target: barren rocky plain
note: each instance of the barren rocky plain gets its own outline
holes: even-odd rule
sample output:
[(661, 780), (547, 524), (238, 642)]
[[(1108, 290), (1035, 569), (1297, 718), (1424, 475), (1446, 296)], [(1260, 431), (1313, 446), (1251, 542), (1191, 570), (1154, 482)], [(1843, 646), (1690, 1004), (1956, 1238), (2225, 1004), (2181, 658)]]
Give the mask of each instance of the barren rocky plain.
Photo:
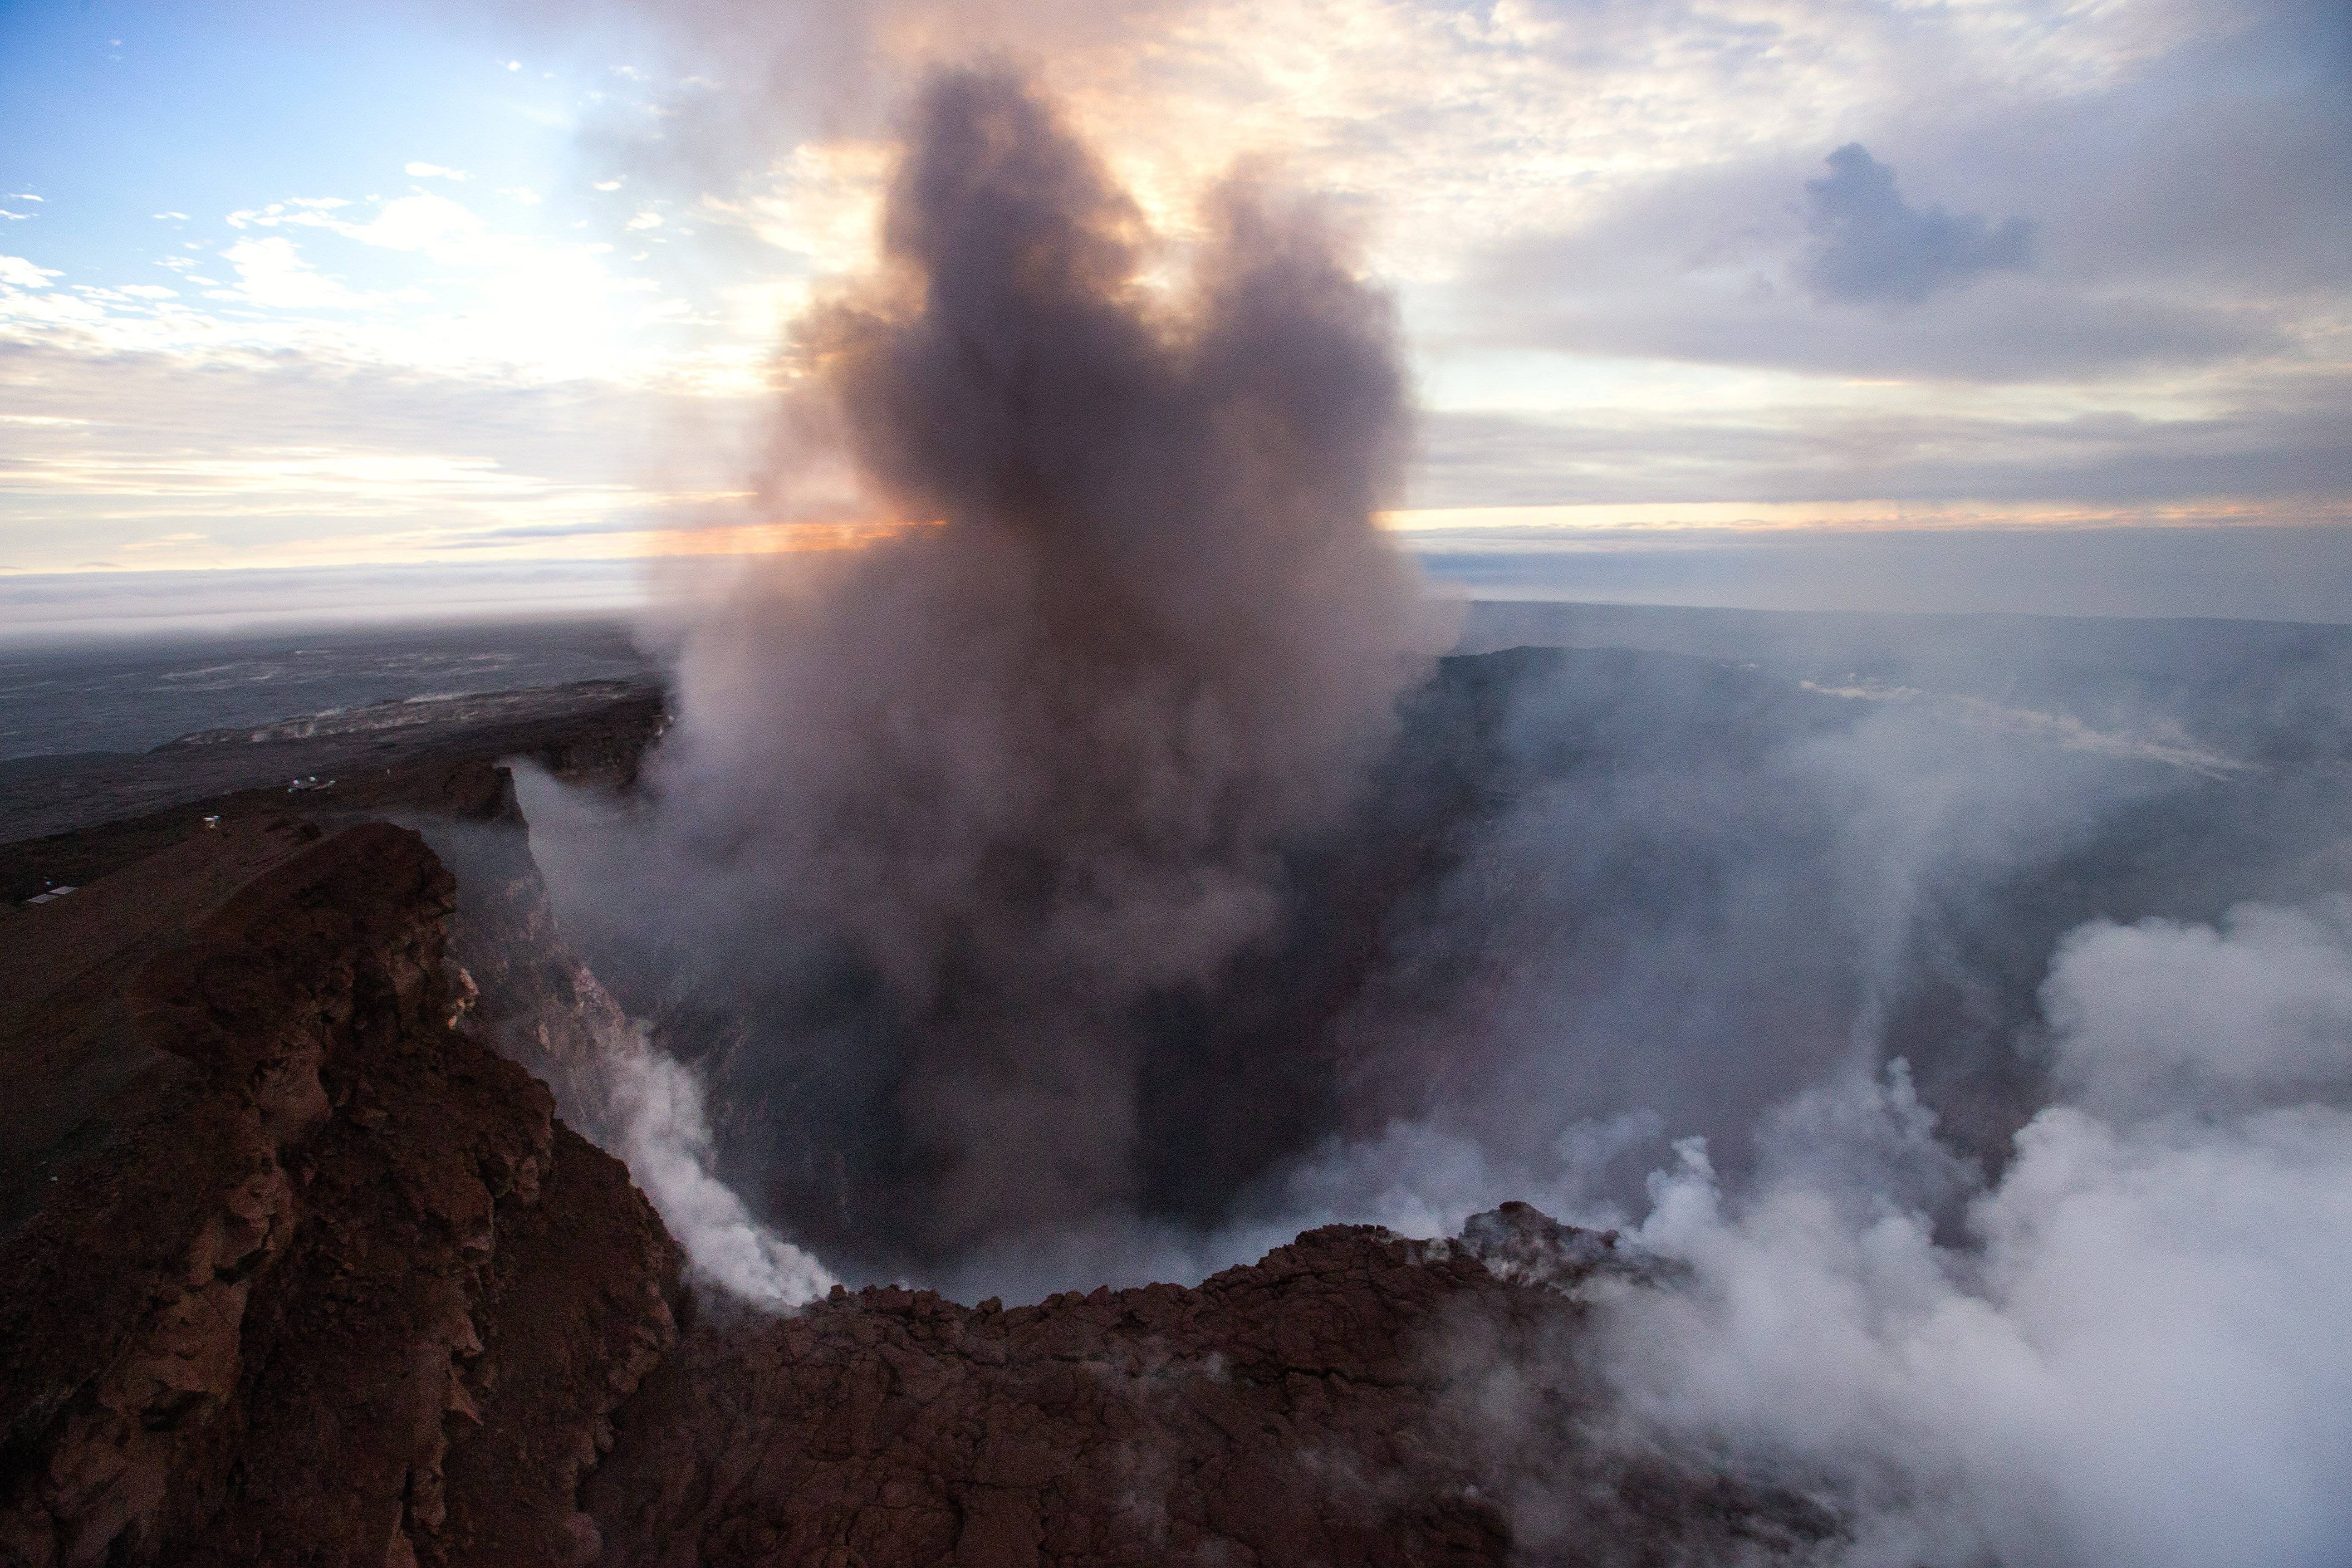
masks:
[[(292, 724), (191, 738), (144, 755), (37, 760), (0, 777), (0, 1563), (877, 1564), (1672, 1563), (1800, 1552), (1837, 1534), (1838, 1521), (1798, 1498), (1584, 1441), (1597, 1410), (1572, 1353), (1590, 1279), (1643, 1268), (1601, 1236), (1507, 1205), (1450, 1240), (1409, 1240), (1370, 1226), (1328, 1226), (1202, 1282), (965, 1304), (892, 1286), (842, 1291), (790, 1317), (754, 1311), (687, 1278), (678, 1247), (623, 1164), (562, 1123), (545, 1081), (586, 1035), (504, 759), (528, 757), (558, 777), (625, 790), (664, 720), (658, 690), (597, 684), (466, 700), (387, 723)], [(461, 886), (415, 829), (461, 821), (510, 834), (504, 867)], [(1552, 1368), (1496, 1387), (1497, 1366)]]

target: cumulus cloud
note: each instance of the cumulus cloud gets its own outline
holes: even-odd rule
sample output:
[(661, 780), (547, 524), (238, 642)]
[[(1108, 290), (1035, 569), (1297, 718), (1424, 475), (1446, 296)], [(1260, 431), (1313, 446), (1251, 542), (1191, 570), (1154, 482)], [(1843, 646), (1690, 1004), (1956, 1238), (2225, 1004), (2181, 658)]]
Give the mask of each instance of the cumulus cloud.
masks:
[(467, 206), (435, 193), (422, 192), (386, 202), (366, 224), (337, 223), (330, 226), (352, 239), (393, 249), (422, 251), (436, 261), (459, 264), (482, 260), (493, 243), (488, 239), (488, 224)]
[(1818, 241), (1802, 264), (1806, 283), (1820, 298), (1839, 302), (1917, 304), (1936, 291), (1960, 287), (1985, 272), (2024, 269), (2031, 262), (2034, 224), (2013, 216), (1994, 226), (1980, 216), (1954, 216), (1939, 206), (1916, 210), (1896, 191), (1894, 170), (1875, 161), (1858, 142), (1830, 153), (1831, 176), (1807, 182), (1807, 227)]
[(285, 237), (273, 236), (238, 240), (222, 254), (237, 271), (239, 295), (256, 304), (280, 309), (350, 309), (364, 303), (363, 299), (340, 281), (319, 273)]
[(0, 255), (0, 284), (17, 289), (40, 289), (49, 288), (50, 279), (64, 275), (59, 270), (41, 268), (24, 258)]

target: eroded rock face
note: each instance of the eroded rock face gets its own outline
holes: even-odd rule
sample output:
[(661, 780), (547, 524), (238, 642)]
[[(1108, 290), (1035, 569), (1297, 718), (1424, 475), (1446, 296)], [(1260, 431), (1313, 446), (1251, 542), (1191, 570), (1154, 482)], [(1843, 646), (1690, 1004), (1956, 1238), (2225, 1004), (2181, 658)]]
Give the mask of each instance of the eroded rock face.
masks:
[(554, 1089), (559, 1114), (602, 1146), (620, 1147), (623, 1115), (614, 1098), (614, 1058), (634, 1047), (637, 1033), (630, 1018), (560, 931), (507, 769), (490, 770), (482, 806), (441, 831), (441, 853), (460, 873), (448, 952), (470, 1003), (468, 1030)]
[(371, 824), (329, 837), (240, 890), (131, 984), (131, 1014), (142, 1037), (196, 1069), (149, 1117), (60, 1176), (61, 1189), (0, 1258), (0, 1561), (26, 1563), (579, 1562), (594, 1552), (593, 1530), (572, 1505), (578, 1476), (610, 1439), (606, 1418), (672, 1342), (677, 1250), (619, 1164), (554, 1122), (547, 1089), (452, 1026), (457, 1009), (441, 948), (453, 883), (414, 833)]
[[(1580, 1431), (1592, 1404), (1575, 1376), (1571, 1341), (1584, 1310), (1568, 1290), (1612, 1252), (1599, 1240), (1546, 1286), (1502, 1279), (1463, 1245), (1408, 1241), (1372, 1227), (1329, 1226), (1190, 1290), (1171, 1286), (1058, 1296), (1033, 1308), (961, 1307), (929, 1293), (877, 1289), (821, 1303), (788, 1321), (705, 1322), (623, 1410), (619, 1445), (583, 1490), (610, 1563), (1001, 1565), (1193, 1563), (1229, 1564), (1725, 1562), (1818, 1540), (1830, 1524), (1801, 1503), (1647, 1460), (1606, 1456)], [(1551, 1223), (1517, 1205), (1503, 1227), (1523, 1235)], [(1582, 1234), (1550, 1226), (1554, 1254)]]
[(463, 911), (444, 868), (412, 833), (373, 824), (292, 849), (137, 973), (123, 1010), (143, 1042), (188, 1066), (152, 1106), (73, 1166), (0, 1257), (0, 1564), (824, 1564), (1716, 1563), (1802, 1552), (1835, 1524), (1798, 1501), (1595, 1440), (1605, 1415), (1578, 1372), (1582, 1289), (1603, 1274), (1640, 1287), (1656, 1271), (1599, 1236), (1507, 1205), (1445, 1244), (1333, 1226), (1200, 1285), (1070, 1294), (1010, 1310), (891, 1289), (841, 1295), (787, 1320), (751, 1315), (710, 1299), (681, 1343), (677, 1250), (621, 1166), (553, 1118), (551, 1091), (488, 1041), (555, 1078), (593, 1118), (597, 1057), (627, 1022), (555, 931), (504, 780), (477, 768), (434, 800), (493, 836)]

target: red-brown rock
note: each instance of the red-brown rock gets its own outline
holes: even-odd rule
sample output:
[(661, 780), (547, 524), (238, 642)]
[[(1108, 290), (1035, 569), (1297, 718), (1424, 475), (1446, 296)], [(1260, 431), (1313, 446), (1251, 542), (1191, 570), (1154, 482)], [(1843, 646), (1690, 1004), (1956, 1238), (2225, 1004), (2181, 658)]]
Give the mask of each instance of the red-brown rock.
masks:
[(1603, 1452), (1579, 1430), (1591, 1405), (1575, 1379), (1572, 1342), (1584, 1310), (1562, 1289), (1606, 1265), (1610, 1246), (1516, 1205), (1501, 1228), (1584, 1258), (1542, 1284), (1506, 1281), (1461, 1245), (1408, 1241), (1372, 1227), (1328, 1226), (1191, 1289), (1170, 1286), (1057, 1296), (1035, 1307), (973, 1309), (895, 1288), (839, 1296), (785, 1321), (733, 1320), (699, 1326), (621, 1413), (618, 1447), (584, 1489), (609, 1563), (635, 1565), (950, 1564), (1000, 1568), (1108, 1563), (1381, 1564), (1721, 1561), (1815, 1539), (1828, 1523), (1793, 1500)]
[(242, 889), (135, 977), (128, 1012), (146, 1044), (188, 1060), (195, 1070), (100, 1149), (59, 1173), (60, 1190), (6, 1247), (0, 1273), (0, 1560), (14, 1563), (571, 1562), (593, 1550), (593, 1531), (572, 1507), (577, 1478), (609, 1436), (604, 1420), (669, 1343), (677, 1251), (619, 1165), (553, 1122), (547, 1089), (452, 1026), (456, 1007), (441, 954), (451, 879), (413, 833), (371, 824), (321, 841)]
[[(0, 1564), (738, 1564), (1717, 1563), (1804, 1550), (1834, 1523), (1794, 1500), (1594, 1440), (1601, 1407), (1578, 1373), (1582, 1287), (1596, 1272), (1639, 1272), (1602, 1237), (1507, 1205), (1450, 1244), (1330, 1226), (1192, 1289), (1094, 1289), (1008, 1310), (893, 1289), (845, 1294), (779, 1320), (709, 1300), (680, 1343), (677, 1250), (621, 1165), (553, 1120), (550, 1089), (483, 1040), (526, 1058), (593, 1116), (596, 1054), (627, 1022), (556, 933), (501, 776), (456, 772), (432, 802), (516, 838), (484, 859), (456, 935), (471, 978), (446, 960), (453, 883), (415, 834), (374, 824), (308, 843), (298, 823), (147, 864), (138, 907), (212, 912), (141, 928), (58, 996), (0, 1019), (9, 1051), (54, 1017), (131, 1035), (123, 1060), (170, 1060), (90, 1114), (96, 1146), (59, 1160), (29, 1223), (0, 1246)], [(53, 1074), (45, 1121), (74, 1110), (68, 1074)], [(102, 891), (72, 918), (104, 923)]]

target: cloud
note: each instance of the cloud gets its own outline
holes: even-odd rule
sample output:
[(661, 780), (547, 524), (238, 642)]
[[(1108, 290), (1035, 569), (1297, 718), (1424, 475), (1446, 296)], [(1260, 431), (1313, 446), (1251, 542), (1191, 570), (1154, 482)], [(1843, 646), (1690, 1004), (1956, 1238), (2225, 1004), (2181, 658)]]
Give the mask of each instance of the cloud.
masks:
[[(1981, 71), (1961, 90), (1940, 66), (1955, 13), (1882, 24), (1879, 96), (1846, 96), (1848, 64), (1822, 68), (1842, 89), (1834, 99), (1806, 96), (1809, 125), (1830, 117), (1885, 160), (1855, 150), (1821, 180), (1817, 152), (1780, 122), (1722, 154), (1598, 175), (1571, 214), (1532, 200), (1520, 225), (1471, 256), (1461, 284), (1428, 290), (1420, 311), (1454, 380), (1468, 381), (1470, 357), (1544, 350), (1580, 360), (1668, 360), (1693, 367), (1763, 369), (1812, 379), (1796, 396), (1822, 419), (1863, 420), (1923, 385), (2035, 383), (2056, 391), (2043, 410), (2146, 393), (2161, 374), (2167, 395), (2146, 412), (2172, 419), (2279, 384), (2315, 372), (2345, 382), (2343, 256), (2352, 249), (2352, 167), (2331, 152), (2352, 135), (2352, 101), (2323, 62), (2346, 58), (2343, 23), (2307, 5), (2254, 4), (2221, 16), (2200, 7), (2110, 13), (2126, 47), (2084, 52), (2066, 73)], [(1709, 403), (1771, 384), (1692, 377), (1682, 384)], [(1552, 384), (1574, 386), (1594, 369), (1580, 362), (1549, 368)], [(2151, 425), (2135, 445), (2137, 456), (2161, 460), (2168, 447)], [(1791, 36), (1812, 36), (1813, 12), (1791, 16)], [(2019, 15), (1989, 7), (1971, 15), (1987, 24)], [(1638, 412), (1676, 418), (1663, 397)], [(2024, 238), (2006, 215), (2035, 215)], [(1947, 208), (1905, 196), (1931, 190)], [(1881, 384), (1836, 389), (1840, 376)]]
[(2352, 527), (2344, 523), (2291, 526), (2239, 523), (2067, 528), (1790, 529), (1783, 531), (1621, 530), (1509, 531), (1481, 536), (1413, 535), (1411, 546), (1426, 571), (1478, 596), (1767, 609), (2210, 617), (2352, 624)]
[(2352, 496), (2352, 456), (2341, 436), (2352, 413), (2352, 378), (2268, 368), (2241, 376), (2210, 375), (2196, 400), (2167, 396), (2140, 415), (2134, 387), (2073, 391), (2041, 399), (1879, 385), (1865, 406), (1844, 407), (1797, 383), (1757, 388), (1729, 405), (1675, 407), (1580, 406), (1549, 415), (1475, 411), (1429, 413), (1412, 490), (1414, 506), (1496, 506), (1736, 499), (1747, 502), (2067, 500), (2105, 506), (2185, 504), (2230, 495), (2276, 521), (2299, 521), (2291, 500)]
[(468, 181), (472, 176), (469, 172), (423, 162), (409, 162), (404, 166), (404, 172), (411, 176), (422, 178), (439, 178), (457, 182)]
[(49, 279), (64, 275), (59, 271), (41, 268), (23, 258), (0, 255), (0, 284), (17, 289), (38, 289), (49, 288)]
[(363, 243), (401, 250), (422, 250), (436, 261), (459, 264), (484, 256), (488, 225), (468, 208), (436, 194), (423, 193), (385, 203), (370, 223), (339, 227), (339, 231)]
[(349, 310), (365, 303), (364, 299), (336, 280), (320, 274), (299, 256), (291, 241), (282, 237), (239, 239), (223, 254), (238, 272), (240, 296), (253, 303), (271, 308), (304, 310), (319, 309)]
[(1819, 298), (1838, 302), (1917, 304), (1937, 290), (1959, 287), (1987, 272), (2025, 269), (2030, 264), (2034, 225), (2014, 216), (1995, 226), (1979, 216), (1955, 216), (1938, 206), (1918, 211), (1905, 203), (1895, 187), (1894, 170), (1874, 161), (1858, 142), (1839, 148), (1828, 157), (1832, 175), (1805, 183), (1809, 200), (1807, 227), (1819, 242), (1802, 264), (1805, 281)]
[[(2120, 274), (2114, 242), (2086, 221), (2072, 190), (2046, 234), (2048, 259), (2032, 269), (1998, 268), (1969, 274), (1966, 288), (1946, 285), (1927, 310), (1893, 292), (1877, 299), (1884, 309), (1822, 309), (1868, 301), (1821, 294), (1811, 270), (1822, 250), (1782, 197), (1800, 171), (1785, 155), (1774, 154), (1666, 174), (1600, 202), (1578, 227), (1559, 233), (1524, 232), (1470, 259), (1465, 288), (1444, 320), (1467, 347), (1549, 350), (1583, 356), (1659, 358), (1695, 365), (1765, 368), (1811, 376), (1853, 376), (1910, 384), (2115, 381), (2150, 367), (2224, 367), (2291, 354), (2315, 314), (2313, 300), (2164, 273), (2165, 241), (2130, 247), (2138, 276)], [(1858, 244), (1837, 253), (1843, 265), (1863, 268)], [(1858, 402), (1884, 403), (1876, 390)]]
[(480, 266), (547, 259), (542, 248), (517, 237), (497, 234), (485, 219), (463, 205), (434, 191), (421, 191), (378, 205), (373, 216), (362, 223), (337, 216), (337, 209), (354, 205), (341, 198), (298, 199), (231, 213), (226, 221), (236, 228), (293, 226), (321, 228), (359, 243), (397, 251), (419, 252), (444, 265)]
[[(203, 353), (267, 348), (339, 361), (512, 363), (521, 374), (702, 379), (739, 391), (767, 375), (772, 328), (816, 283), (868, 258), (897, 92), (920, 59), (991, 42), (1031, 53), (1157, 226), (1187, 244), (1196, 192), (1236, 151), (1274, 153), (1364, 225), (1369, 271), (1399, 286), (1418, 377), (1433, 400), (1423, 500), (1467, 503), (1580, 499), (2020, 493), (2327, 489), (2342, 480), (2313, 379), (2345, 381), (2341, 259), (2352, 244), (2345, 99), (2312, 37), (2327, 6), (2103, 7), (2053, 30), (2015, 6), (1843, 8), (1818, 0), (1774, 7), (1768, 28), (1727, 14), (1628, 3), (1457, 8), (1346, 0), (1149, 0), (979, 8), (907, 0), (849, 7), (709, 0), (675, 7), (510, 0), (547, 26), (546, 47), (593, 54), (614, 118), (591, 128), (577, 177), (633, 199), (595, 204), (578, 187), (527, 212), (504, 200), (471, 213), (440, 189), (448, 164), (400, 201), (331, 208), (315, 197), (235, 214), (233, 228), (289, 234), (312, 278), (279, 282), (306, 303), (208, 310), (194, 286), (176, 314), (109, 300), (99, 319), (9, 306), (10, 330)], [(1855, 257), (1865, 238), (1902, 262), (1869, 287), (1925, 286), (1927, 308), (1825, 306), (1809, 268), (1818, 253)], [(1819, 155), (1850, 139), (1901, 173), (1878, 209), (1838, 203), (1860, 188)], [(617, 250), (603, 257), (521, 232), (567, 200)], [(1950, 268), (2032, 213), (2032, 268)], [(1844, 213), (1839, 236), (1810, 231), (1804, 184), (1827, 172), (1811, 216)], [(365, 258), (292, 233), (320, 227), (380, 252)], [(369, 301), (346, 314), (324, 305), (331, 279)], [(643, 65), (642, 82), (609, 74), (614, 58)]]
[(723, 416), (723, 402), (597, 382), (518, 382), (502, 370), (443, 372), (389, 364), (273, 338), (190, 355), (167, 334), (167, 348), (144, 350), (120, 339), (102, 353), (79, 342), (0, 342), (0, 558), (21, 569), (56, 571), (138, 540), (189, 531), (210, 533), (225, 564), (445, 557), (503, 529), (535, 528), (536, 541), (511, 549), (545, 555), (626, 553), (635, 546), (583, 540), (625, 513), (647, 529), (689, 528), (709, 517), (742, 521), (741, 503), (709, 499), (739, 488), (748, 457), (726, 439), (669, 458), (654, 476), (650, 434)]
[(255, 208), (236, 210), (226, 215), (225, 220), (230, 226), (240, 229), (251, 226), (268, 227), (289, 224), (331, 226), (333, 221), (326, 216), (337, 209), (353, 205), (348, 198), (330, 197), (306, 198), (297, 197)]
[[(231, 247), (226, 256), (252, 275), (210, 297), (260, 309), (213, 314), (194, 298), (181, 310), (142, 311), (102, 310), (73, 324), (84, 347), (174, 348), (199, 357), (228, 355), (260, 346), (331, 362), (370, 361), (444, 370), (463, 366), (530, 377), (583, 375), (644, 382), (694, 378), (716, 396), (764, 382), (765, 343), (746, 352), (724, 341), (727, 312), (702, 309), (666, 289), (665, 279), (621, 270), (606, 258), (612, 246), (549, 238), (530, 231), (530, 217), (499, 204), (513, 227), (503, 227), (437, 191), (421, 190), (392, 199), (300, 198), (233, 211), (226, 221), (247, 241), (279, 230), (279, 243)], [(197, 281), (201, 256), (164, 257), (157, 262)], [(21, 321), (35, 315), (18, 296), (4, 312)], [(62, 346), (61, 321), (50, 321), (44, 335)], [(305, 228), (335, 237), (322, 243), (295, 235)], [(336, 251), (335, 239), (376, 252)], [(325, 310), (352, 311), (340, 320), (308, 313)], [(701, 279), (675, 279), (691, 289)]]
[(330, 568), (125, 571), (112, 560), (82, 560), (68, 574), (0, 574), (0, 646), (12, 647), (155, 636), (220, 635), (316, 626), (457, 620), (511, 624), (519, 615), (573, 614), (617, 616), (644, 608), (645, 588), (630, 563), (601, 561), (502, 563), (475, 566), (440, 564)]

